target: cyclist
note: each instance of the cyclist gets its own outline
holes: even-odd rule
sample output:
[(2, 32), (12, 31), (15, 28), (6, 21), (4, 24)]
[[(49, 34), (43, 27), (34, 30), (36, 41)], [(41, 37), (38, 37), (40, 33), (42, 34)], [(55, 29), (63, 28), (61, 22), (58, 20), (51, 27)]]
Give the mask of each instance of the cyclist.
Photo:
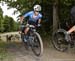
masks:
[(67, 34), (72, 34), (70, 33), (75, 32), (75, 6), (73, 6), (71, 10), (71, 16), (72, 22), (74, 26), (67, 31)]
[(27, 22), (27, 26), (24, 30), (24, 34), (28, 34), (26, 33), (30, 30), (29, 29), (28, 25), (32, 25), (36, 26), (34, 25), (40, 26), (42, 15), (40, 12), (41, 10), (41, 6), (39, 5), (34, 5), (33, 9), (35, 10), (28, 12), (22, 16), (20, 18), (20, 22), (22, 23), (24, 19), (24, 18), (29, 17), (29, 20)]
[[(73, 26), (68, 30), (65, 38), (68, 40), (70, 38), (69, 35), (70, 34), (73, 32), (75, 32), (75, 6), (73, 6), (71, 10), (71, 18)], [(75, 46), (74, 45), (74, 41), (70, 41), (71, 47)]]

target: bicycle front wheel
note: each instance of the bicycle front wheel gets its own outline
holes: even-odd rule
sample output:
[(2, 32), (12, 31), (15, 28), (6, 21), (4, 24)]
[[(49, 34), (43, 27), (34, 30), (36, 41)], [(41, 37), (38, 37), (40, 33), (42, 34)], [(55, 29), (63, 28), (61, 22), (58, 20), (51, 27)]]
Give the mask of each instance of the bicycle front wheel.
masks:
[(41, 56), (43, 53), (43, 44), (42, 40), (40, 36), (37, 32), (34, 32), (34, 42), (31, 48), (32, 48), (32, 50), (36, 56)]

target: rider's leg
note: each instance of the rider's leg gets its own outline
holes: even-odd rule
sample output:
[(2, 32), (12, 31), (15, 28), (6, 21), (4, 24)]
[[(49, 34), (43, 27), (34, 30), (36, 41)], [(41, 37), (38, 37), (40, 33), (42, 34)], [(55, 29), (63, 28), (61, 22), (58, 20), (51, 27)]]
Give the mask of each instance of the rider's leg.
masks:
[[(73, 26), (70, 30), (69, 29), (67, 33), (68, 35), (71, 34), (73, 32), (75, 32), (75, 26)], [(71, 49), (74, 45), (74, 41), (69, 41), (71, 46)], [(66, 37), (67, 39), (69, 38), (67, 37)]]
[(29, 29), (29, 27), (27, 27), (24, 29), (24, 33), (25, 37), (24, 35), (24, 41), (27, 42), (27, 38), (29, 38), (25, 35), (28, 33)]
[(28, 30), (29, 32), (29, 27), (27, 27), (26, 29), (25, 27), (24, 34), (27, 34)]
[(66, 35), (65, 38), (67, 41), (71, 41), (70, 34), (75, 31), (75, 26), (74, 26), (68, 30)]
[(22, 33), (21, 29), (22, 30), (20, 27), (18, 31), (19, 33), (20, 35)]
[(69, 34), (75, 31), (75, 26), (74, 26), (69, 30), (66, 32)]

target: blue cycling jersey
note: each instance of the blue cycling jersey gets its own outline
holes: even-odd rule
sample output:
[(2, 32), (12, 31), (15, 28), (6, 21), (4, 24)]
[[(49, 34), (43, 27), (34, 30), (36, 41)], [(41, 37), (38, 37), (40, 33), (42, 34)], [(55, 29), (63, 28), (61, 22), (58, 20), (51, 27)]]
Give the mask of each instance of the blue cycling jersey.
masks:
[(42, 14), (39, 13), (37, 17), (36, 15), (33, 19), (34, 11), (31, 11), (29, 12), (25, 14), (24, 13), (24, 17), (29, 17), (29, 21), (37, 22), (37, 20), (42, 18)]

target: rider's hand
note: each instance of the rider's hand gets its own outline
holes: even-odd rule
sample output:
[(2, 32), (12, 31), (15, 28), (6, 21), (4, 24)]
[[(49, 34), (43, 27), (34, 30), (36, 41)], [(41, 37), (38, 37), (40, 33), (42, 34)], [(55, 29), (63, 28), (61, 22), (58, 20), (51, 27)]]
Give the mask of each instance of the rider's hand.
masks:
[(23, 24), (23, 21), (24, 17), (22, 16), (18, 19), (20, 20), (20, 24)]
[(42, 25), (40, 24), (36, 25), (39, 27)]

